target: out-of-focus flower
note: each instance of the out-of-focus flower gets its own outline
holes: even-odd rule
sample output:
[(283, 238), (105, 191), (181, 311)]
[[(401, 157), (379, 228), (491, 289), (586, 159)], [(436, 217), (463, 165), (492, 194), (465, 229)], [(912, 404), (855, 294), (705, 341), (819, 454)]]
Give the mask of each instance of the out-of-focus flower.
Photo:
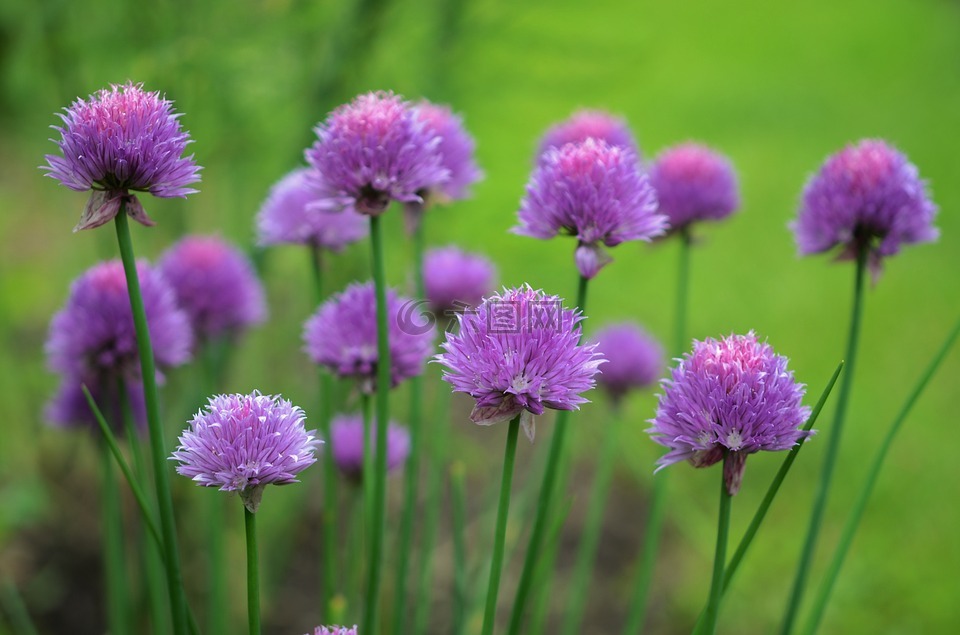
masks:
[[(338, 376), (359, 379), (361, 391), (372, 394), (376, 388), (378, 354), (377, 347), (376, 296), (373, 282), (362, 284), (353, 284), (321, 305), (306, 323), (304, 332), (305, 350), (315, 363), (325, 366)], [(422, 373), (427, 359), (434, 350), (435, 329), (432, 323), (424, 323), (410, 315), (418, 303), (387, 289), (388, 341), (391, 366), (391, 388), (402, 381)]]
[(678, 231), (693, 223), (706, 220), (722, 220), (739, 208), (740, 200), (736, 175), (728, 159), (722, 155), (704, 146), (693, 143), (686, 143), (668, 149), (661, 153), (650, 168), (650, 180), (659, 201), (659, 212), (667, 216), (671, 233)]
[(568, 119), (555, 125), (548, 129), (541, 141), (538, 156), (542, 157), (549, 149), (558, 149), (569, 143), (581, 143), (590, 138), (603, 141), (612, 146), (617, 146), (632, 151), (639, 160), (640, 152), (630, 128), (625, 121), (606, 112), (598, 110), (583, 110), (575, 113)]
[(348, 245), (367, 237), (369, 220), (350, 209), (337, 213), (317, 209), (310, 204), (321, 198), (316, 186), (309, 176), (310, 168), (300, 168), (289, 173), (273, 186), (257, 216), (258, 243), (265, 246), (284, 244), (301, 244), (338, 252)]
[(454, 391), (467, 393), (477, 400), (470, 419), (479, 424), (488, 425), (508, 420), (520, 415), (524, 430), (532, 441), (534, 436), (534, 415), (541, 415), (545, 409), (574, 410), (587, 401), (581, 394), (594, 386), (598, 366), (604, 361), (593, 345), (579, 345), (582, 315), (575, 311), (563, 308), (562, 300), (524, 285), (487, 298), (473, 311), (456, 315), (460, 325), (459, 332), (449, 333), (442, 347), (445, 352), (435, 357), (446, 369), (443, 379), (452, 385)]
[(431, 249), (425, 255), (423, 269), (424, 286), (428, 302), (435, 315), (452, 317), (453, 313), (478, 305), (486, 295), (492, 292), (496, 271), (490, 260), (480, 255), (465, 252), (453, 246)]
[(357, 625), (350, 628), (341, 626), (317, 626), (312, 635), (358, 635)]
[(465, 129), (461, 117), (453, 113), (449, 107), (422, 101), (413, 106), (414, 112), (424, 125), (427, 132), (440, 137), (438, 151), (441, 157), (442, 165), (449, 173), (448, 178), (432, 186), (424, 198), (434, 198), (438, 197), (442, 200), (458, 200), (468, 197), (468, 188), (484, 176), (477, 165), (474, 157), (475, 149), (475, 142)]
[(250, 512), (257, 512), (263, 487), (269, 484), (282, 485), (297, 482), (296, 476), (316, 461), (314, 454), (316, 446), (322, 442), (314, 437), (315, 431), (307, 431), (304, 426), (305, 414), (301, 409), (278, 396), (263, 395), (256, 391), (250, 395), (234, 394), (211, 397), (205, 410), (198, 412), (180, 438), (180, 445), (170, 458), (181, 463), (176, 467), (177, 473), (188, 477), (201, 486), (218, 488), (222, 491), (237, 491)]
[(666, 218), (657, 212), (657, 202), (655, 193), (632, 151), (591, 138), (583, 142), (552, 149), (545, 153), (532, 175), (519, 211), (520, 224), (512, 230), (518, 234), (547, 240), (561, 233), (574, 236), (579, 240), (575, 258), (579, 272), (586, 278), (593, 278), (600, 269), (612, 260), (602, 246), (612, 247), (629, 240), (649, 240), (664, 233), (667, 226)]
[(653, 385), (661, 376), (664, 366), (664, 352), (659, 342), (634, 323), (624, 323), (609, 326), (597, 332), (592, 341), (596, 343), (598, 352), (608, 360), (597, 380), (598, 386), (604, 388), (617, 402), (632, 390), (642, 389)]
[[(347, 478), (355, 482), (361, 482), (363, 477), (364, 441), (364, 426), (362, 417), (355, 415), (341, 415), (331, 420), (330, 445), (332, 457), (338, 468)], [(387, 432), (387, 471), (391, 472), (403, 465), (410, 453), (410, 435), (406, 428), (390, 421)], [(371, 430), (371, 442), (375, 446), (375, 431)]]
[[(77, 427), (88, 427), (99, 432), (97, 420), (84, 395), (81, 386), (85, 383), (82, 379), (74, 377), (64, 377), (56, 394), (47, 404), (44, 411), (44, 417), (47, 422), (56, 427), (68, 428)], [(123, 407), (119, 392), (120, 381), (102, 381), (92, 378), (92, 382), (87, 384), (87, 388), (104, 417), (116, 434), (121, 435), (125, 430)], [(127, 392), (127, 398), (135, 427), (140, 431), (146, 428), (146, 414), (142, 383), (123, 380), (123, 384)]]
[(182, 156), (190, 140), (187, 132), (182, 129), (171, 102), (161, 97), (159, 93), (144, 91), (141, 84), (127, 83), (98, 91), (86, 100), (78, 99), (60, 116), (65, 125), (53, 128), (61, 133), (61, 140), (56, 142), (62, 155), (45, 155), (47, 175), (76, 191), (93, 190), (76, 230), (98, 227), (112, 220), (123, 206), (127, 214), (144, 225), (153, 225), (134, 192), (145, 191), (159, 197), (182, 197), (197, 191), (187, 186), (199, 181), (199, 168), (192, 156)]
[(793, 372), (787, 369), (787, 359), (776, 354), (768, 344), (758, 341), (754, 332), (745, 335), (732, 335), (719, 340), (695, 341), (693, 351), (686, 354), (669, 378), (662, 381), (664, 390), (649, 432), (653, 440), (670, 450), (658, 462), (659, 468), (687, 459), (696, 467), (707, 467), (725, 458), (724, 478), (728, 492), (733, 495), (739, 490), (746, 456), (761, 450), (771, 451), (788, 450), (806, 436), (801, 429), (811, 410), (801, 404), (806, 388), (794, 379)]

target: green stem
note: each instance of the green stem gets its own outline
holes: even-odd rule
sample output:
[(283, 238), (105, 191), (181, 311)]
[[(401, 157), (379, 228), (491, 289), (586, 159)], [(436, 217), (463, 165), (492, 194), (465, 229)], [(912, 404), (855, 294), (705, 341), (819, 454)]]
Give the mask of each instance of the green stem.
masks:
[(684, 227), (679, 232), (677, 292), (675, 310), (674, 354), (679, 355), (687, 349), (687, 309), (689, 290), (689, 278), (691, 243), (691, 236), (688, 227)]
[(167, 457), (164, 445), (163, 430), (160, 418), (155, 366), (152, 347), (144, 309), (133, 247), (124, 206), (122, 204), (115, 220), (119, 249), (128, 287), (140, 361), (146, 408), (154, 477), (164, 548), (168, 590), (170, 598), (174, 635), (182, 635), (187, 632), (186, 602), (183, 590), (173, 506), (168, 476)]
[[(538, 500), (537, 513), (529, 540), (523, 566), (512, 609), (508, 631), (509, 635), (520, 635), (526, 604), (528, 600), (536, 570), (545, 531), (549, 524), (552, 511), (551, 505), (554, 492), (566, 486), (559, 482), (558, 474), (563, 455), (567, 424), (570, 410), (559, 410), (556, 416), (553, 436)], [(587, 297), (588, 279), (579, 275), (576, 307), (583, 313), (585, 309)]]
[(0, 604), (7, 615), (14, 635), (38, 635), (38, 631), (31, 618), (28, 610), (21, 596), (12, 580), (4, 577), (0, 590)]
[(102, 494), (101, 498), (103, 530), (103, 550), (108, 622), (110, 635), (122, 635), (130, 632), (128, 610), (129, 603), (128, 592), (128, 582), (125, 570), (123, 518), (120, 503), (118, 486), (111, 458), (107, 448), (101, 447), (102, 477)]
[(454, 575), (453, 622), (452, 635), (462, 635), (466, 624), (467, 606), (467, 570), (465, 537), (466, 509), (465, 464), (458, 460), (451, 465), (450, 472), (452, 491), (453, 556)]
[(389, 391), (391, 387), (391, 364), (388, 339), (388, 328), (381, 220), (381, 216), (372, 216), (370, 226), (373, 276), (376, 296), (377, 333), (376, 432), (375, 473), (373, 485), (372, 534), (363, 628), (363, 633), (376, 633), (378, 616), (385, 513), (387, 461), (387, 429), (389, 417)]
[(820, 482), (810, 519), (810, 523), (785, 614), (784, 621), (780, 631), (781, 635), (789, 635), (792, 631), (802, 599), (810, 566), (812, 562), (834, 471), (844, 421), (853, 382), (855, 365), (862, 315), (863, 291), (869, 247), (865, 241), (858, 249), (851, 317), (846, 356), (846, 370), (840, 387), (832, 431), (827, 440), (827, 444)]
[(248, 622), (250, 635), (260, 635), (261, 631), (260, 606), (259, 572), (257, 536), (255, 518), (255, 514), (251, 512), (244, 506), (244, 510), (246, 541)]
[(818, 591), (804, 634), (813, 635), (818, 629), (833, 588), (876, 483), (881, 469), (894, 439), (916, 402), (944, 359), (960, 333), (960, 320), (951, 331), (914, 388), (891, 425), (875, 457), (867, 476), (864, 486), (854, 504), (833, 557)]
[[(713, 635), (716, 631), (716, 627), (720, 603), (723, 592), (723, 578), (726, 556), (726, 550), (729, 528), (731, 501), (732, 497), (729, 493), (721, 473), (720, 501), (717, 538), (714, 565), (709, 599), (706, 611), (704, 634)], [(730, 454), (725, 452), (724, 463), (730, 460)]]
[(496, 612), (498, 592), (501, 573), (510, 500), (511, 486), (520, 422), (520, 414), (510, 422), (506, 445), (501, 484), (490, 574), (486, 599), (482, 631), (482, 635), (493, 635)]

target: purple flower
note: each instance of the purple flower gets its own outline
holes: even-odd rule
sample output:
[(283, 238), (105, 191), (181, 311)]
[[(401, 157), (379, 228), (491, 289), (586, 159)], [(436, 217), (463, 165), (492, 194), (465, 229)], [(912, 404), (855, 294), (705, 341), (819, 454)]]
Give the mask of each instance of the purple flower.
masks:
[(868, 249), (870, 264), (875, 275), (879, 273), (882, 258), (898, 253), (901, 245), (936, 240), (939, 231), (931, 224), (938, 208), (929, 199), (925, 182), (920, 179), (917, 168), (902, 154), (882, 140), (863, 140), (858, 144), (849, 146), (829, 157), (817, 173), (806, 184), (798, 217), (792, 226), (800, 254), (805, 255), (827, 251), (838, 245), (843, 247), (841, 258), (854, 259), (861, 247)]
[(469, 186), (481, 179), (484, 175), (474, 160), (475, 143), (472, 137), (465, 130), (461, 117), (453, 113), (449, 107), (422, 101), (413, 106), (416, 116), (423, 124), (427, 133), (438, 136), (441, 140), (438, 149), (443, 166), (450, 173), (447, 180), (436, 183), (427, 194), (432, 198), (439, 198), (449, 200), (459, 200), (467, 197)]
[(160, 271), (173, 288), (179, 305), (189, 316), (196, 338), (202, 342), (222, 337), (234, 337), (249, 327), (264, 321), (266, 312), (263, 288), (249, 260), (236, 248), (219, 238), (212, 236), (190, 236), (181, 240), (165, 252), (159, 263)]
[(429, 250), (425, 255), (423, 269), (424, 285), (427, 299), (435, 316), (450, 316), (454, 313), (478, 305), (486, 295), (492, 291), (496, 272), (492, 263), (486, 257), (465, 252), (453, 246)]
[[(92, 388), (113, 383), (120, 377), (131, 381), (140, 378), (140, 363), (132, 315), (122, 263), (115, 260), (97, 264), (74, 281), (65, 307), (52, 318), (46, 348), (48, 367), (66, 377), (81, 378)], [(192, 336), (188, 316), (178, 308), (173, 291), (165, 279), (142, 260), (137, 266), (146, 317), (156, 362), (159, 368), (179, 366), (191, 358)]]
[(519, 211), (520, 226), (513, 228), (514, 233), (547, 240), (561, 232), (578, 237), (575, 259), (579, 272), (586, 278), (593, 278), (601, 268), (612, 260), (600, 246), (612, 247), (629, 240), (649, 240), (664, 233), (667, 226), (665, 217), (657, 213), (656, 196), (632, 151), (591, 138), (579, 144), (568, 144), (559, 149), (551, 149), (546, 152), (532, 175)]
[[(99, 432), (98, 423), (80, 386), (85, 383), (99, 409), (112, 429), (119, 435), (124, 433), (123, 412), (122, 403), (118, 393), (120, 381), (99, 381), (95, 378), (85, 381), (79, 378), (67, 377), (62, 382), (55, 396), (47, 404), (44, 411), (44, 419), (55, 427), (71, 428), (81, 426), (90, 428)], [(123, 381), (137, 430), (146, 429), (146, 414), (142, 382)]]
[(598, 385), (608, 391), (614, 400), (618, 401), (632, 390), (645, 388), (654, 384), (661, 376), (664, 366), (664, 352), (659, 342), (634, 323), (624, 323), (609, 326), (597, 332), (592, 339), (597, 345), (597, 349), (607, 360), (597, 381)]
[[(358, 635), (356, 624), (351, 628), (340, 626), (317, 626), (312, 635)], [(304, 635), (310, 635), (309, 633)]]
[(452, 385), (454, 391), (467, 393), (477, 400), (470, 417), (474, 423), (488, 425), (511, 419), (519, 415), (525, 431), (532, 442), (534, 435), (534, 415), (541, 415), (545, 409), (574, 410), (587, 400), (579, 394), (594, 387), (598, 366), (604, 361), (593, 345), (579, 346), (582, 315), (577, 311), (563, 308), (561, 299), (526, 286), (508, 289), (483, 301), (475, 311), (458, 314), (460, 332), (448, 334), (443, 351), (435, 360), (447, 367), (443, 379)]
[(693, 351), (686, 354), (672, 373), (672, 378), (661, 381), (665, 392), (660, 396), (658, 409), (649, 431), (654, 441), (668, 448), (669, 452), (658, 461), (659, 469), (687, 458), (696, 468), (709, 466), (730, 455), (725, 463), (724, 476), (728, 492), (733, 496), (739, 489), (746, 456), (761, 450), (776, 451), (790, 449), (806, 435), (799, 429), (810, 415), (810, 409), (801, 405), (805, 390), (787, 368), (787, 359), (774, 353), (769, 344), (758, 342), (754, 332), (744, 335), (734, 335), (718, 340), (695, 341)]
[[(358, 483), (362, 481), (363, 473), (364, 443), (364, 427), (362, 417), (354, 415), (342, 415), (332, 419), (330, 433), (330, 446), (332, 457), (340, 471), (350, 480)], [(387, 470), (392, 471), (401, 466), (406, 460), (410, 452), (410, 435), (406, 428), (390, 421), (387, 433)], [(370, 440), (375, 443), (373, 431)]]
[(722, 155), (704, 146), (693, 143), (685, 143), (666, 150), (659, 155), (650, 169), (650, 182), (656, 192), (659, 203), (659, 211), (668, 217), (671, 232), (682, 229), (695, 222), (707, 220), (722, 220), (739, 208), (740, 202), (736, 175), (730, 162)]
[(76, 230), (98, 227), (112, 220), (118, 213), (122, 203), (128, 215), (144, 225), (153, 225), (133, 191), (146, 191), (158, 197), (183, 197), (197, 191), (186, 186), (199, 181), (199, 168), (192, 156), (182, 157), (190, 138), (188, 133), (180, 128), (179, 115), (173, 111), (172, 103), (156, 93), (144, 91), (142, 85), (129, 83), (119, 86), (115, 85), (91, 95), (88, 101), (78, 99), (61, 116), (64, 127), (53, 127), (61, 133), (61, 139), (57, 144), (62, 155), (45, 155), (47, 175), (76, 191), (93, 190)]
[(339, 107), (315, 131), (319, 140), (305, 152), (306, 160), (315, 171), (311, 174), (317, 181), (321, 200), (313, 204), (319, 208), (336, 211), (351, 209), (363, 214), (378, 215), (384, 212), (392, 200), (408, 203), (423, 203), (418, 192), (439, 186), (450, 178), (450, 172), (443, 164), (439, 149), (441, 138), (427, 128), (407, 101), (389, 92), (376, 92), (358, 96), (353, 102)]
[(581, 143), (589, 138), (605, 142), (609, 145), (616, 146), (632, 151), (639, 159), (640, 153), (630, 128), (624, 120), (599, 110), (583, 110), (575, 113), (568, 119), (549, 128), (541, 141), (538, 156), (543, 156), (549, 149), (558, 149), (569, 143)]
[[(376, 388), (378, 354), (377, 348), (376, 300), (373, 282), (353, 284), (321, 305), (305, 324), (304, 336), (306, 352), (315, 363), (325, 366), (338, 376), (359, 379), (361, 391), (372, 394)], [(426, 360), (433, 351), (435, 331), (433, 325), (416, 323), (410, 319), (410, 309), (418, 304), (387, 289), (388, 338), (391, 366), (391, 388), (404, 380), (422, 373)]]
[(317, 188), (309, 177), (310, 168), (300, 168), (289, 173), (274, 185), (257, 216), (258, 243), (265, 246), (283, 244), (302, 244), (338, 252), (348, 245), (366, 237), (369, 226), (367, 219), (351, 210), (345, 210), (341, 213), (333, 213), (313, 208), (310, 204), (321, 198)]
[(263, 395), (256, 391), (249, 395), (234, 394), (211, 397), (205, 411), (198, 412), (180, 438), (180, 445), (170, 458), (181, 463), (175, 468), (179, 474), (189, 477), (200, 486), (216, 487), (223, 491), (238, 491), (246, 507), (256, 513), (264, 485), (282, 485), (297, 482), (296, 476), (316, 461), (314, 450), (321, 442), (313, 436), (316, 431), (307, 431), (304, 426), (305, 414), (301, 409), (278, 396)]

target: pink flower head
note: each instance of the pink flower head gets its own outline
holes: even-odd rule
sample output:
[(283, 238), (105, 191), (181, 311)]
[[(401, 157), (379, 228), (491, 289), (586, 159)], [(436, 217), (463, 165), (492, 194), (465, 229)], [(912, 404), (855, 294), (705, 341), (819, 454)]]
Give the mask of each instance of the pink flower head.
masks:
[(615, 401), (621, 399), (632, 390), (642, 389), (653, 385), (661, 376), (664, 366), (664, 352), (659, 342), (636, 324), (630, 322), (608, 326), (597, 332), (591, 340), (596, 343), (597, 349), (607, 360), (597, 381), (598, 385), (607, 391)]
[(542, 157), (549, 149), (558, 149), (569, 143), (581, 143), (590, 138), (605, 142), (609, 145), (616, 146), (632, 151), (636, 157), (640, 158), (640, 152), (633, 135), (626, 121), (601, 110), (582, 110), (575, 113), (568, 119), (549, 128), (541, 141), (538, 156)]
[(478, 305), (486, 295), (492, 291), (496, 272), (494, 265), (486, 258), (480, 255), (464, 252), (453, 246), (429, 250), (424, 257), (423, 273), (426, 296), (434, 315), (449, 317), (456, 313)]
[(438, 147), (443, 166), (449, 173), (448, 179), (436, 184), (432, 189), (431, 196), (447, 200), (459, 200), (467, 197), (469, 187), (483, 177), (483, 173), (478, 167), (474, 158), (475, 142), (464, 127), (461, 117), (453, 113), (449, 107), (422, 101), (413, 106), (417, 118), (422, 122), (427, 132), (439, 137), (441, 141)]
[[(364, 438), (364, 426), (362, 417), (358, 416), (341, 415), (333, 418), (330, 427), (330, 446), (332, 457), (341, 473), (352, 481), (359, 483), (363, 480)], [(410, 435), (406, 428), (391, 421), (388, 426), (387, 437), (387, 469), (390, 473), (403, 465), (410, 453)], [(370, 440), (375, 441), (373, 433)]]
[(650, 181), (657, 194), (660, 212), (668, 217), (671, 233), (696, 222), (707, 220), (720, 220), (732, 214), (740, 205), (736, 175), (730, 162), (722, 155), (704, 146), (693, 143), (685, 143), (666, 150), (659, 155), (650, 169)]

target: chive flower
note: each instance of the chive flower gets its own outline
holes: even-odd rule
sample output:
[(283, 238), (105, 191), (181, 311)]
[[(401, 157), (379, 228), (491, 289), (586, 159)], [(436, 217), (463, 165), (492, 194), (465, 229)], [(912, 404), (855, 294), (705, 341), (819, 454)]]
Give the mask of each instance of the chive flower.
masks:
[(475, 162), (475, 141), (466, 130), (461, 117), (453, 112), (447, 106), (421, 101), (413, 106), (414, 114), (422, 123), (426, 132), (439, 137), (440, 141), (437, 150), (441, 159), (441, 165), (448, 173), (447, 179), (438, 181), (421, 194), (421, 198), (445, 202), (465, 199), (469, 193), (469, 187), (481, 179), (484, 175)]
[(639, 158), (640, 152), (633, 135), (626, 121), (601, 110), (581, 110), (573, 114), (568, 119), (549, 128), (541, 140), (537, 157), (542, 157), (549, 149), (558, 149), (569, 143), (581, 143), (589, 138), (605, 142), (609, 145), (616, 146), (632, 151)]
[(702, 145), (694, 143), (684, 143), (663, 151), (650, 167), (650, 181), (657, 194), (660, 212), (668, 217), (671, 234), (699, 221), (725, 219), (740, 207), (740, 199), (736, 175), (730, 162), (726, 157)]
[(427, 251), (424, 258), (423, 275), (426, 298), (435, 316), (452, 317), (454, 313), (466, 310), (479, 304), (485, 296), (492, 292), (497, 270), (489, 259), (481, 255), (465, 252), (454, 246), (448, 246)]
[(312, 635), (358, 635), (357, 625), (350, 628), (341, 626), (317, 626)]
[[(339, 415), (332, 420), (330, 426), (330, 445), (332, 449), (332, 458), (340, 472), (352, 482), (359, 483), (363, 480), (364, 452), (364, 424), (361, 416), (353, 415)], [(388, 426), (387, 435), (387, 472), (392, 472), (404, 464), (410, 453), (410, 435), (406, 428), (391, 421)]]
[(607, 359), (597, 380), (598, 385), (608, 393), (615, 402), (622, 400), (629, 392), (649, 387), (655, 384), (660, 377), (664, 368), (664, 352), (660, 343), (637, 324), (628, 322), (608, 326), (597, 332), (591, 339), (597, 346), (597, 351)]
[[(43, 412), (44, 420), (54, 427), (61, 428), (85, 427), (99, 432), (98, 422), (82, 390), (82, 385), (86, 384), (97, 406), (114, 432), (119, 436), (125, 434), (124, 415), (120, 391), (121, 380), (113, 381), (95, 381), (88, 382), (76, 377), (64, 377), (55, 395), (46, 405)], [(135, 429), (144, 430), (146, 426), (146, 411), (142, 383), (124, 380), (122, 384), (127, 393), (126, 397), (129, 403)]]

